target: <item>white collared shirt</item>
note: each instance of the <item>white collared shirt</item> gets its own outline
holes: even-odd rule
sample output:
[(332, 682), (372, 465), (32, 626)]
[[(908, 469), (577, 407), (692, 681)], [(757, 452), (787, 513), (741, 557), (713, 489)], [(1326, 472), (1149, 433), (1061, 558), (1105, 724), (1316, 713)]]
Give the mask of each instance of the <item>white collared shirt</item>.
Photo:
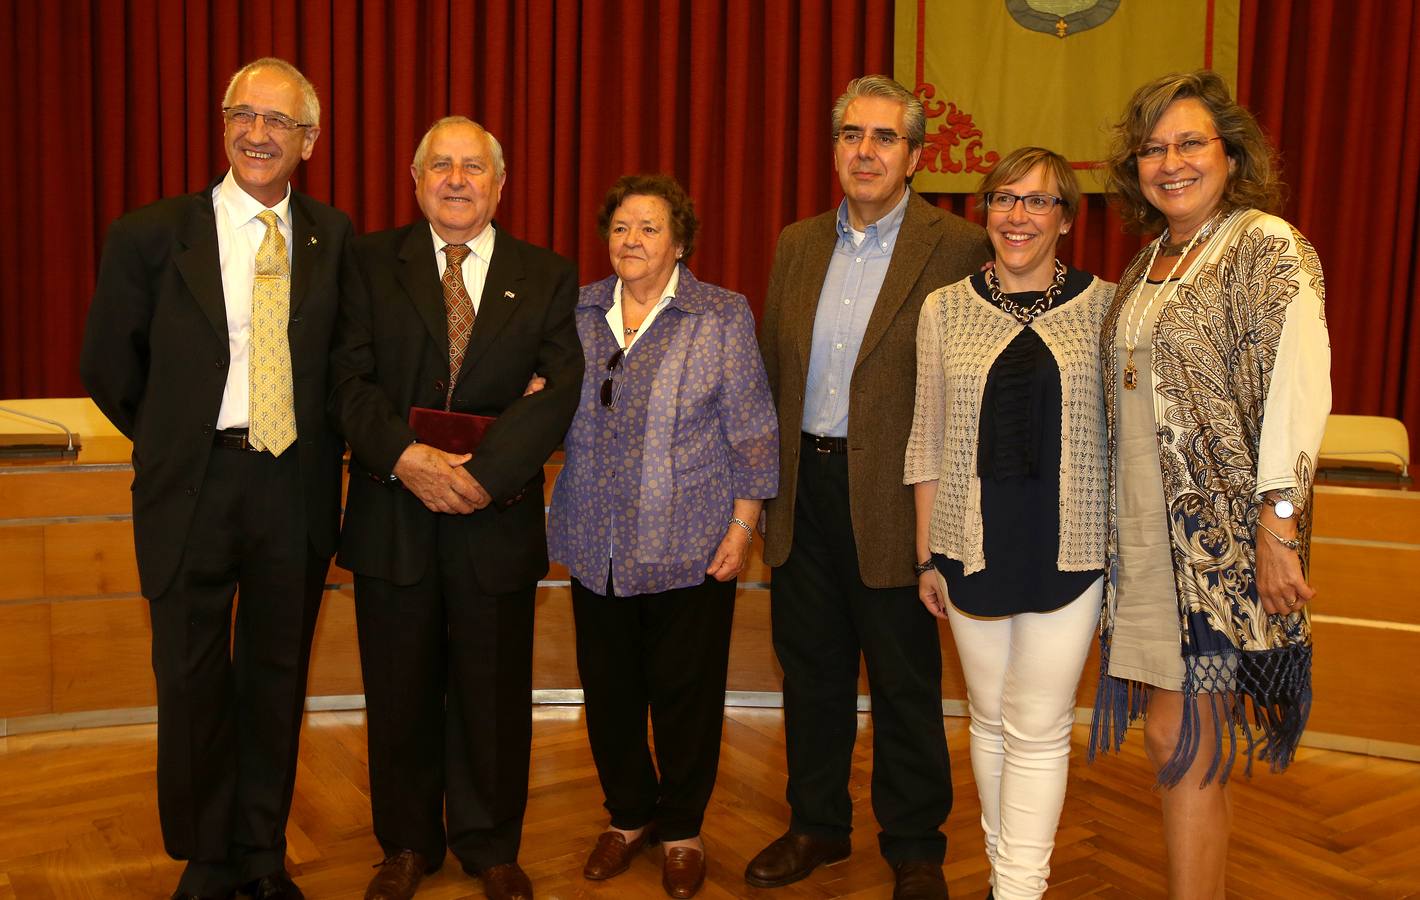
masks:
[[(229, 347), (229, 361), (225, 388), (216, 424), (216, 429), (245, 428), (249, 423), (249, 356), (252, 296), (256, 255), (266, 234), (266, 225), (255, 217), (268, 207), (243, 191), (230, 169), (226, 176), (212, 191)], [(278, 229), (284, 239), (289, 260), (292, 254), (293, 234), (290, 206), (291, 189), (288, 183), (285, 196), (271, 209), (278, 216)]]
[[(470, 251), (461, 264), (462, 279), (466, 290), (471, 300), (475, 314), (479, 311), (483, 291), (494, 247), (496, 234), (491, 222), (467, 245)], [(447, 269), (447, 257), (443, 250), (450, 244), (438, 235), (431, 223), (430, 227), (440, 279)]]
[(674, 269), (662, 293), (662, 298), (649, 312), (638, 328), (635, 334), (629, 335), (624, 334), (624, 323), (622, 299), (623, 282), (618, 278), (613, 290), (613, 304), (606, 314), (606, 320), (618, 342), (629, 352), (635, 340), (646, 333), (655, 318), (674, 298), (678, 289), (679, 273), (679, 264)]

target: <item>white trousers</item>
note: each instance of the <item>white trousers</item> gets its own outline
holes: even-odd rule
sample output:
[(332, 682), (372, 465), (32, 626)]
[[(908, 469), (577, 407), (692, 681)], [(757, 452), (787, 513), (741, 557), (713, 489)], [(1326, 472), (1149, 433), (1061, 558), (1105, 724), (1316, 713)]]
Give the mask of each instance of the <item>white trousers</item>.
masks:
[(1049, 864), (1066, 789), (1077, 684), (1099, 620), (1103, 587), (1103, 576), (1069, 604), (1048, 613), (1025, 613), (994, 619), (973, 618), (948, 604), (948, 617), (967, 685), (971, 758), (982, 811), (982, 822), (995, 900), (1034, 900), (1044, 894), (1050, 869)]

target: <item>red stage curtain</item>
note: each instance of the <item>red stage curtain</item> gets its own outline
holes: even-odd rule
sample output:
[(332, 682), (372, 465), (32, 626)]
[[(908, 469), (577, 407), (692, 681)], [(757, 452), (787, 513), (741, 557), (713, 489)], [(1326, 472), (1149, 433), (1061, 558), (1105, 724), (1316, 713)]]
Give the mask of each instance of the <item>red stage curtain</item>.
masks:
[[(350, 212), (359, 231), (391, 227), (418, 215), (407, 173), (413, 148), (429, 121), (452, 112), (469, 114), (499, 136), (507, 153), (509, 180), (498, 218), (502, 227), (577, 259), (586, 282), (610, 271), (593, 223), (596, 202), (616, 176), (631, 171), (670, 171), (688, 184), (704, 225), (692, 266), (700, 277), (742, 291), (759, 308), (778, 230), (837, 201), (828, 140), (828, 109), (845, 82), (859, 73), (891, 71), (892, 0), (516, 0), (63, 0), (0, 0), (1, 120), (11, 123), (12, 138), (0, 143), (0, 175), (8, 200), (0, 227), (0, 396), (80, 395), (76, 358), (104, 229), (122, 212), (163, 196), (199, 188), (225, 170), (218, 106), (227, 76), (244, 61), (268, 53), (291, 59), (311, 77), (323, 99), (322, 136), (297, 177), (301, 189)], [(1243, 0), (1238, 91), (1280, 148), (1292, 196), (1285, 214), (1315, 243), (1328, 272), (1336, 411), (1399, 416), (1420, 437), (1420, 316), (1412, 297), (1420, 282), (1420, 25), (1416, 0)], [(1091, 197), (1064, 251), (1071, 262), (1115, 279), (1138, 245), (1098, 197)], [(939, 196), (937, 203), (976, 218), (961, 196)]]

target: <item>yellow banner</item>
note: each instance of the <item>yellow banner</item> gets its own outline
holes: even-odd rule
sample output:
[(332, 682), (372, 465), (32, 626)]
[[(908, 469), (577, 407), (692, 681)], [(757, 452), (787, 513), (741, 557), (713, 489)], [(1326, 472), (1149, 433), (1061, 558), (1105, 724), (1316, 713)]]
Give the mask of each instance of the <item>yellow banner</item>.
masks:
[(1162, 74), (1208, 67), (1218, 72), (1235, 90), (1240, 0), (896, 0), (895, 79), (916, 91), (927, 110), (927, 140), (913, 188), (925, 192), (972, 193), (997, 160), (1019, 146), (1041, 145), (1062, 153), (1079, 172), (1084, 191), (1100, 191), (1102, 186), (1095, 173), (1107, 153), (1110, 126), (1117, 121), (1129, 96), (1139, 85)]

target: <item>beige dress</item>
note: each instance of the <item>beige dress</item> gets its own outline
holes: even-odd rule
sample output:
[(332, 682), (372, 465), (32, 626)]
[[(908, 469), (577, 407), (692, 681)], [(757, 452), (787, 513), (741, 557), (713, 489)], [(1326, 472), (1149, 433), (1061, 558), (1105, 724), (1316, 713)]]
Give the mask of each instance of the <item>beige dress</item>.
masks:
[[(1180, 649), (1180, 618), (1169, 539), (1153, 401), (1151, 338), (1155, 322), (1168, 297), (1168, 287), (1154, 304), (1140, 328), (1134, 358), (1140, 384), (1132, 391), (1116, 385), (1117, 461), (1118, 576), (1114, 635), (1109, 656), (1109, 675), (1175, 691), (1181, 690), (1185, 671)], [(1135, 308), (1133, 296), (1123, 303), (1115, 338), (1116, 371), (1121, 379), (1127, 364), (1126, 329), (1132, 334), (1135, 326), (1130, 314), (1140, 315), (1160, 285), (1141, 280), (1137, 289), (1145, 291)]]

